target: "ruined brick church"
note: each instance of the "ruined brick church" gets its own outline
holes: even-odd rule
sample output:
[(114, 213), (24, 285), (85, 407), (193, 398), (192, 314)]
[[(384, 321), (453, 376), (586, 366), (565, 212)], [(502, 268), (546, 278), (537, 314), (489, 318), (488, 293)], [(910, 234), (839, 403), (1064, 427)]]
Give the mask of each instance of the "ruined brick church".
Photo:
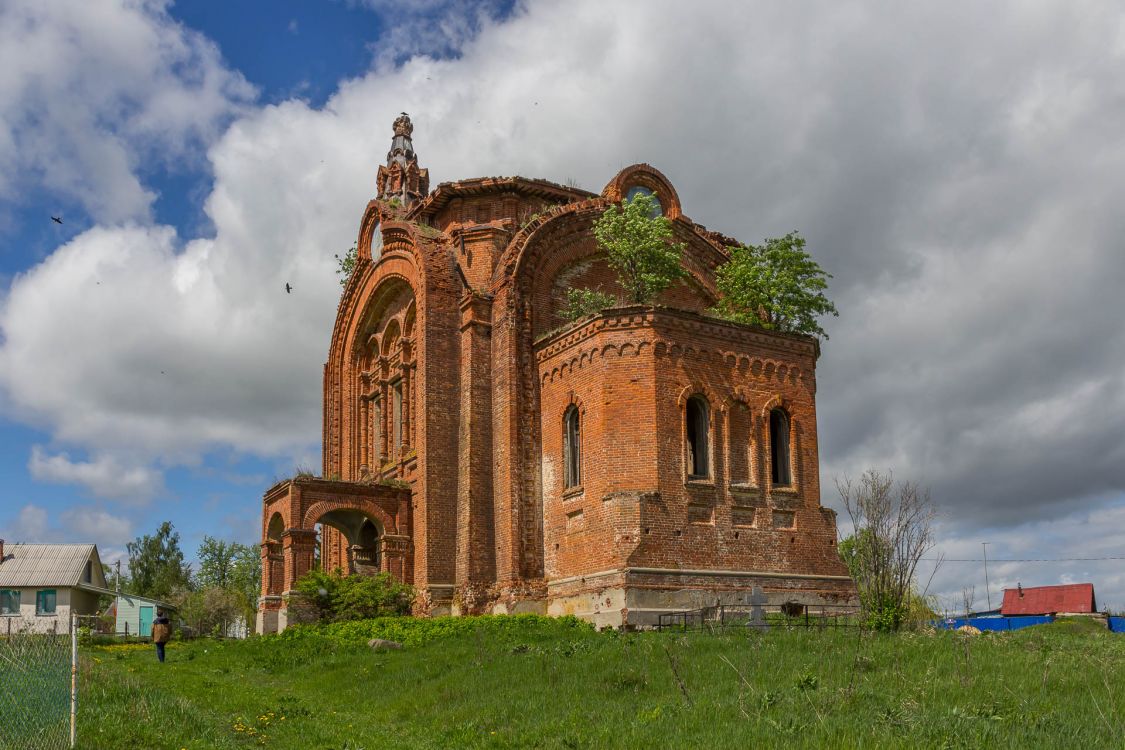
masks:
[[(716, 301), (714, 273), (735, 242), (685, 217), (675, 188), (658, 170), (641, 163), (618, 172), (599, 194), (538, 179), (493, 176), (440, 184), (433, 192), (412, 144), (412, 123), (405, 114), (394, 121), (391, 148), (360, 222), (356, 263), (340, 300), (323, 377), (323, 478), (300, 476), (269, 488), (263, 500), (263, 589), (258, 632), (282, 630), (290, 620), (287, 592), (314, 564), (356, 573), (385, 571), (415, 587), (419, 614), (532, 612), (576, 615), (602, 625), (651, 625), (660, 613), (743, 599), (759, 585), (774, 603), (850, 600), (855, 589), (837, 552), (835, 513), (820, 504), (815, 395), (816, 340), (722, 321), (705, 313)], [(620, 296), (622, 291), (592, 235), (592, 224), (607, 207), (639, 193), (652, 194), (683, 244), (687, 277), (666, 291), (655, 306), (620, 306), (568, 323), (562, 313), (568, 288), (595, 288)]]

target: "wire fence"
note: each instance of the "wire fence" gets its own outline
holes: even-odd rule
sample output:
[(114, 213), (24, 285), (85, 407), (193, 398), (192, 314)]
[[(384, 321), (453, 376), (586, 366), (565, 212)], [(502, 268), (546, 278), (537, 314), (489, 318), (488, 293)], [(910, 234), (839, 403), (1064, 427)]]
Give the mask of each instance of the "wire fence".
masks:
[(0, 748), (7, 750), (48, 750), (73, 747), (77, 667), (76, 631), (67, 618), (25, 618), (6, 616), (0, 622)]
[(757, 627), (795, 627), (824, 629), (831, 628), (863, 627), (863, 621), (857, 608), (849, 605), (807, 605), (787, 604), (781, 605), (718, 604), (691, 610), (671, 612), (658, 615), (657, 630), (702, 630), (712, 632), (733, 628)]

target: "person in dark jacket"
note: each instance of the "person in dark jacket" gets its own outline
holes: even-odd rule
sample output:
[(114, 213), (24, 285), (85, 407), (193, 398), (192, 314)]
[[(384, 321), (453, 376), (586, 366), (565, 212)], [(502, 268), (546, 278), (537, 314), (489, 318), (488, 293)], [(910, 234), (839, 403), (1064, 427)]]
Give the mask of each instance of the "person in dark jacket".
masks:
[(170, 640), (171, 634), (171, 628), (170, 621), (162, 609), (158, 609), (156, 618), (153, 623), (152, 632), (152, 639), (155, 646), (158, 660), (163, 663), (165, 660), (165, 644)]

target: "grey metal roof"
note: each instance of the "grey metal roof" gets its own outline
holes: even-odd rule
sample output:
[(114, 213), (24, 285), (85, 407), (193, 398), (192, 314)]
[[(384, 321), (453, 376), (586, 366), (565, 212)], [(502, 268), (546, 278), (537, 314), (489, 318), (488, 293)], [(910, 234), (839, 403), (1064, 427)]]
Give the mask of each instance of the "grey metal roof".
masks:
[(90, 584), (105, 587), (106, 583), (95, 544), (15, 544), (5, 543), (3, 549), (4, 558), (0, 563), (0, 587), (72, 587), (82, 582), (87, 561), (93, 560)]

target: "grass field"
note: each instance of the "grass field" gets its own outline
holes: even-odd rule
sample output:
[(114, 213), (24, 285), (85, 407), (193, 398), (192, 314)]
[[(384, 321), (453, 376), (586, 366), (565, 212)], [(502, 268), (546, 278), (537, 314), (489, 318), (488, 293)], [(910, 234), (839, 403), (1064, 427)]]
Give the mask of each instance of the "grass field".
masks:
[(83, 652), (80, 748), (511, 748), (742, 748), (746, 747), (1125, 748), (1125, 638), (1083, 622), (1064, 621), (1014, 632), (971, 637), (947, 632), (881, 635), (850, 630), (773, 630), (767, 633), (610, 634), (531, 621), (499, 628), (493, 620), (399, 651), (373, 653), (362, 643), (324, 637), (170, 644), (166, 664), (158, 664), (149, 645), (87, 647)]

